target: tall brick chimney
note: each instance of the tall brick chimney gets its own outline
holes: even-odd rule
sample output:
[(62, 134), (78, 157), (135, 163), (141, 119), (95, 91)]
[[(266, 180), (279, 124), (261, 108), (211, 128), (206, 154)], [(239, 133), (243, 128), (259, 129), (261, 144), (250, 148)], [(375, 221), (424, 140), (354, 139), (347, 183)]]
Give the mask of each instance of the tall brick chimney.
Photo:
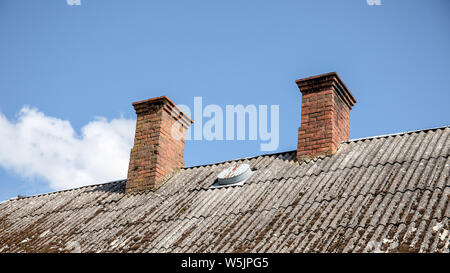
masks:
[(350, 131), (350, 111), (356, 102), (356, 100), (336, 73), (334, 72), (297, 80), (296, 82), (302, 94), (301, 126), (298, 132), (298, 136), (297, 157), (299, 161), (308, 161), (313, 158), (317, 157), (321, 157), (335, 153), (338, 147), (341, 142), (349, 139)]
[(134, 142), (134, 146), (131, 151), (126, 186), (126, 193), (133, 192), (156, 189), (177, 170), (184, 167), (184, 157), (185, 135), (187, 129), (193, 121), (180, 110), (169, 98), (164, 96), (132, 103), (137, 115), (136, 131)]

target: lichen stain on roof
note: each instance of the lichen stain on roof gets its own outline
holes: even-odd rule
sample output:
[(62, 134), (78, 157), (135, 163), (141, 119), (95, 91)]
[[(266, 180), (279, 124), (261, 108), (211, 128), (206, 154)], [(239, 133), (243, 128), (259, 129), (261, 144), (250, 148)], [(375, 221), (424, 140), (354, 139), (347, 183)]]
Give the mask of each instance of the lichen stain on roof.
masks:
[[(444, 127), (376, 138), (361, 139), (342, 143), (340, 152), (330, 157), (307, 163), (297, 164), (295, 151), (182, 169), (157, 191), (124, 195), (125, 181), (121, 181), (13, 200), (0, 204), (0, 252), (445, 252), (449, 253), (450, 141), (450, 127)], [(234, 163), (248, 163), (255, 172), (242, 187), (210, 188), (220, 171)]]

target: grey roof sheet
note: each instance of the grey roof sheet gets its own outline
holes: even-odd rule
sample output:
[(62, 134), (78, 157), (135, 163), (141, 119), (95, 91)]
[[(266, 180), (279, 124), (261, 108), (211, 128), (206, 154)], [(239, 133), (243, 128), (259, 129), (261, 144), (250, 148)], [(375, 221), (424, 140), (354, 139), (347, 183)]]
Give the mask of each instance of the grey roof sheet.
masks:
[[(449, 252), (450, 180), (450, 127), (432, 129), (344, 142), (335, 155), (307, 163), (297, 163), (295, 151), (182, 169), (156, 191), (137, 194), (124, 194), (125, 181), (120, 181), (12, 200), (0, 204), (0, 252), (80, 251), (85, 252), (376, 252)], [(243, 186), (210, 189), (219, 172), (236, 161), (248, 163), (255, 171)]]

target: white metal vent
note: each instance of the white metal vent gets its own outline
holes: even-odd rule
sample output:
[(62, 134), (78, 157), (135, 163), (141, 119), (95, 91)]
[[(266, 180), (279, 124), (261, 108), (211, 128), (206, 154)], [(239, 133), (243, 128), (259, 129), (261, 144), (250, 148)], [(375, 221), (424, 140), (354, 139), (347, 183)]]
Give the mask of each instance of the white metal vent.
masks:
[(251, 176), (252, 172), (251, 168), (248, 164), (242, 163), (244, 164), (234, 164), (221, 172), (219, 174), (217, 178), (217, 182), (211, 187), (235, 186), (233, 185), (243, 185), (246, 180)]

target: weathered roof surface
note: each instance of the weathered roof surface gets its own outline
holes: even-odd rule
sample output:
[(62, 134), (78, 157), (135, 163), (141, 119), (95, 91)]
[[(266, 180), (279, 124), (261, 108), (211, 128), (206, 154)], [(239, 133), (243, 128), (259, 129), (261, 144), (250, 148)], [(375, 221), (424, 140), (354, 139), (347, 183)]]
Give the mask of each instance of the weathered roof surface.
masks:
[(449, 252), (450, 176), (450, 127), (444, 127), (401, 134), (348, 141), (342, 144), (337, 154), (327, 158), (300, 164), (296, 163), (296, 151), (244, 159), (255, 171), (244, 186), (210, 189), (219, 172), (235, 161), (183, 169), (155, 192), (124, 195), (125, 181), (115, 182), (8, 201), (0, 204), (0, 252), (58, 251), (131, 252), (369, 252), (380, 251)]

